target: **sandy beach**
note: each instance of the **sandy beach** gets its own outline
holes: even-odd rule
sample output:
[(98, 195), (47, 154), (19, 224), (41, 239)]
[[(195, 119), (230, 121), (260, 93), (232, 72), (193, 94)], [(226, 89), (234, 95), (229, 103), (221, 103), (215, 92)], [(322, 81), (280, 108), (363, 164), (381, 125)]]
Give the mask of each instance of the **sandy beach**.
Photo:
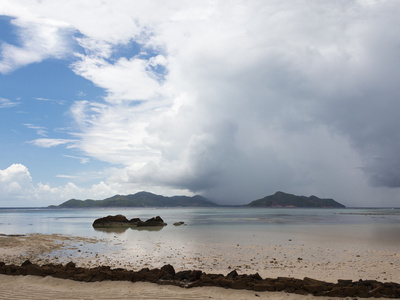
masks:
[[(0, 260), (8, 264), (14, 263), (18, 265), (28, 259), (32, 262), (41, 265), (48, 263), (65, 263), (72, 261), (82, 267), (93, 267), (103, 265), (137, 271), (144, 267), (157, 268), (167, 263), (173, 265), (177, 271), (182, 270), (200, 269), (205, 272), (226, 274), (235, 269), (240, 274), (253, 274), (257, 272), (264, 278), (288, 277), (299, 278), (309, 277), (335, 283), (338, 279), (367, 280), (371, 279), (386, 282), (400, 282), (399, 268), (400, 264), (400, 254), (394, 249), (345, 247), (339, 243), (336, 247), (324, 248), (311, 244), (300, 244), (293, 240), (266, 247), (231, 245), (186, 245), (187, 251), (182, 250), (172, 255), (170, 250), (164, 249), (167, 245), (155, 245), (148, 254), (134, 255), (128, 251), (116, 252), (109, 255), (99, 255), (94, 249), (121, 247), (126, 250), (119, 240), (100, 239), (56, 234), (49, 235), (37, 234), (14, 236), (4, 235), (0, 236)], [(85, 283), (46, 277), (22, 276), (9, 276), (1, 275), (1, 299), (25, 299), (28, 294), (30, 299), (175, 299), (226, 299), (230, 298), (241, 299), (317, 299), (318, 297), (289, 294), (282, 292), (261, 292), (234, 290), (212, 287), (206, 287), (187, 289), (171, 286), (160, 286), (148, 283), (115, 282)]]
[[(195, 244), (187, 243), (178, 249), (158, 242), (144, 253), (131, 249), (116, 237), (110, 240), (57, 234), (46, 235), (42, 234), (29, 234), (20, 236), (0, 236), (0, 260), (8, 264), (13, 263), (18, 265), (27, 260), (40, 265), (51, 263), (60, 263), (65, 264), (72, 261), (78, 266), (87, 268), (104, 265), (113, 268), (122, 268), (137, 271), (145, 267), (150, 268), (159, 268), (166, 264), (172, 264), (177, 271), (198, 269), (208, 273), (217, 273), (226, 274), (235, 269), (238, 273), (247, 274), (258, 273), (263, 277), (273, 278), (278, 277), (287, 277), (300, 278), (309, 277), (330, 282), (335, 282), (339, 279), (363, 280), (374, 280), (400, 283), (400, 254), (395, 247), (386, 249), (379, 247), (366, 247), (345, 246), (339, 243), (323, 247), (311, 244), (300, 244), (293, 240), (289, 240), (281, 244), (266, 246), (231, 244)], [(100, 255), (105, 248), (112, 249), (105, 255)]]
[(16, 300), (29, 299), (45, 300), (62, 299), (68, 300), (83, 299), (87, 300), (104, 299), (104, 300), (117, 299), (121, 300), (128, 299), (183, 299), (187, 300), (202, 299), (233, 299), (237, 300), (256, 299), (288, 300), (297, 299), (301, 300), (322, 299), (329, 299), (326, 297), (315, 297), (308, 295), (304, 295), (290, 294), (282, 292), (258, 292), (243, 290), (237, 290), (212, 287), (203, 287), (187, 289), (174, 286), (160, 285), (149, 283), (113, 282), (109, 281), (89, 283), (49, 277), (25, 276), (12, 276), (0, 275), (0, 299)]

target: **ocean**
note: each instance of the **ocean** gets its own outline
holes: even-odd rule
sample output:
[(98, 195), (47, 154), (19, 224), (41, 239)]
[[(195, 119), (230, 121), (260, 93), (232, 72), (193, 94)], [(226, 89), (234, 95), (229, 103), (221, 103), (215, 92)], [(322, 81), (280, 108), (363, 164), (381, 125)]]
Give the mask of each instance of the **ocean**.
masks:
[[(326, 239), (330, 237), (334, 238), (338, 235), (343, 239), (356, 239), (367, 244), (371, 241), (396, 245), (400, 245), (400, 209), (369, 208), (359, 209), (279, 208), (247, 208), (231, 207), (219, 208), (120, 208), (66, 209), (34, 208), (6, 208), (0, 209), (0, 234), (24, 234), (31, 233), (76, 235), (86, 237), (106, 238), (113, 234), (122, 239), (138, 238), (143, 235), (166, 236), (176, 239), (185, 239), (189, 237), (196, 237), (207, 242), (211, 240), (223, 240), (232, 235), (236, 236), (239, 240), (247, 239), (250, 234), (262, 241), (271, 238), (277, 239), (296, 236), (304, 239), (322, 236)], [(95, 219), (116, 214), (123, 214), (129, 219), (137, 217), (145, 220), (159, 215), (169, 226), (153, 229), (136, 229), (126, 228), (122, 230), (116, 229), (107, 230), (95, 229), (91, 226)], [(172, 224), (181, 220), (185, 225), (177, 227)]]
[[(169, 263), (180, 269), (199, 269), (226, 273), (233, 268), (243, 272), (256, 270), (265, 274), (286, 275), (294, 270), (298, 258), (311, 262), (315, 259), (314, 255), (320, 255), (318, 260), (329, 266), (335, 261), (340, 266), (343, 254), (362, 253), (369, 262), (377, 259), (377, 253), (382, 257), (394, 257), (400, 248), (400, 209), (367, 208), (363, 209), (248, 208), (230, 207), (219, 208), (131, 208), (75, 209), (36, 209), (30, 208), (0, 209), (0, 234), (58, 234), (88, 238), (94, 238), (100, 242), (90, 243), (77, 238), (76, 242), (46, 255), (61, 263), (78, 260), (83, 266), (104, 265), (134, 269), (145, 267), (154, 268)], [(144, 220), (160, 215), (168, 225), (160, 228), (93, 229), (92, 224), (95, 219), (116, 214), (123, 214), (129, 219), (138, 217)], [(294, 265), (277, 268), (273, 262), (276, 261), (290, 261)], [(174, 226), (173, 222), (185, 222), (183, 226)], [(393, 262), (392, 266), (397, 264), (397, 257)], [(42, 263), (47, 262), (44, 257)], [(321, 267), (315, 264), (316, 269)]]

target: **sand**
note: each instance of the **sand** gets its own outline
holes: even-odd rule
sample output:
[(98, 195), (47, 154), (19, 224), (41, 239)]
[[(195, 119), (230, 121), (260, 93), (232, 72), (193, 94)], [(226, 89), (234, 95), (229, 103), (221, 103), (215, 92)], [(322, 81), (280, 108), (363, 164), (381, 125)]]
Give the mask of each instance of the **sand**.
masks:
[(14, 300), (31, 299), (45, 300), (47, 299), (72, 300), (76, 299), (95, 300), (105, 299), (106, 300), (117, 299), (121, 300), (126, 299), (183, 299), (187, 300), (196, 299), (233, 299), (238, 300), (243, 299), (270, 299), (275, 300), (284, 299), (288, 300), (297, 299), (301, 300), (322, 299), (327, 300), (327, 297), (321, 297), (305, 296), (280, 292), (258, 292), (242, 290), (236, 290), (213, 287), (206, 287), (186, 289), (174, 286), (159, 285), (150, 283), (112, 282), (103, 281), (90, 283), (67, 280), (48, 277), (43, 278), (34, 276), (12, 276), (0, 275), (0, 299)]
[[(263, 277), (275, 278), (281, 276), (299, 278), (309, 277), (326, 281), (335, 282), (339, 279), (371, 279), (388, 282), (400, 283), (400, 255), (396, 248), (348, 247), (338, 244), (334, 247), (323, 247), (319, 244), (308, 243), (304, 244), (291, 240), (279, 244), (263, 246), (233, 244), (190, 244), (180, 245), (179, 249), (169, 245), (157, 243), (144, 252), (142, 248), (135, 249), (116, 238), (112, 239), (98, 239), (56, 234), (50, 235), (31, 234), (22, 236), (0, 236), (0, 262), (19, 264), (28, 259), (37, 264), (75, 262), (77, 266), (88, 267), (107, 265), (113, 268), (120, 267), (133, 270), (139, 270), (144, 267), (155, 268), (170, 263), (175, 267), (176, 271), (192, 269), (199, 269), (205, 272), (226, 274), (235, 268), (240, 273), (252, 274), (257, 272)], [(47, 277), (43, 278), (31, 276), (1, 276), (0, 290), (0, 299), (150, 299), (316, 299), (320, 297), (294, 295), (296, 294), (230, 290), (212, 287), (187, 289), (171, 286), (163, 286), (147, 283), (113, 282), (89, 283), (76, 282)], [(107, 255), (101, 255), (105, 249), (111, 249)]]

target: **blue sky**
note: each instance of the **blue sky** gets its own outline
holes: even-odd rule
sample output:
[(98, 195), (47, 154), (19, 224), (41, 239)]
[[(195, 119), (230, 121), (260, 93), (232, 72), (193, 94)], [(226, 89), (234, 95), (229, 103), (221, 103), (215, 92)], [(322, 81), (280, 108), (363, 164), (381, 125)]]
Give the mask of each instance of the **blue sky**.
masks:
[[(49, 171), (54, 178), (62, 169), (68, 173), (75, 169), (82, 170), (84, 166), (79, 163), (79, 159), (70, 159), (67, 155), (79, 157), (82, 153), (73, 149), (68, 150), (57, 147), (51, 149), (35, 147), (31, 142), (39, 138), (71, 139), (70, 132), (74, 131), (74, 125), (68, 114), (68, 109), (74, 101), (88, 97), (101, 99), (104, 91), (96, 87), (86, 79), (75, 76), (65, 61), (50, 60), (27, 66), (15, 71), (11, 74), (1, 75), (1, 88), (3, 92), (3, 98), (8, 99), (13, 105), (9, 107), (4, 107), (1, 111), (1, 136), (3, 141), (1, 149), (1, 164), (5, 165), (17, 162), (28, 165), (41, 182), (48, 182)], [(47, 162), (47, 166), (43, 169), (43, 162)]]
[[(75, 74), (69, 67), (73, 57), (62, 59), (47, 59), (38, 63), (29, 64), (9, 73), (0, 75), (0, 86), (3, 99), (7, 99), (7, 104), (0, 110), (1, 116), (1, 131), (2, 145), (0, 149), (2, 166), (10, 165), (17, 162), (28, 166), (39, 182), (55, 182), (59, 184), (66, 180), (56, 176), (67, 174), (73, 174), (77, 172), (86, 172), (107, 165), (98, 161), (92, 161), (80, 151), (75, 149), (67, 149), (59, 147), (45, 148), (33, 145), (32, 141), (42, 138), (71, 139), (70, 133), (74, 131), (74, 125), (69, 114), (68, 109), (75, 101), (84, 100), (88, 98), (99, 101), (103, 99), (105, 92), (88, 80)], [(18, 46), (18, 38), (9, 32), (17, 31), (10, 25), (9, 19), (3, 19), (1, 23), (9, 26), (1, 26), (0, 36), (3, 42), (12, 43)], [(79, 162), (88, 160), (83, 164)], [(85, 166), (90, 162), (90, 166)], [(46, 162), (45, 168), (43, 162)]]
[(144, 190), (165, 195), (186, 194), (201, 194), (219, 203), (242, 204), (281, 191), (302, 195), (332, 198), (348, 206), (399, 206), (400, 169), (399, 98), (400, 92), (398, 59), (400, 39), (398, 14), (400, 10), (399, 2), (364, 0), (326, 2), (316, 1), (237, 1), (228, 5), (222, 1), (148, 1), (144, 3), (128, 1), (56, 1), (0, 0), (0, 207), (41, 206), (61, 203), (71, 198), (100, 199), (117, 194), (129, 194)]

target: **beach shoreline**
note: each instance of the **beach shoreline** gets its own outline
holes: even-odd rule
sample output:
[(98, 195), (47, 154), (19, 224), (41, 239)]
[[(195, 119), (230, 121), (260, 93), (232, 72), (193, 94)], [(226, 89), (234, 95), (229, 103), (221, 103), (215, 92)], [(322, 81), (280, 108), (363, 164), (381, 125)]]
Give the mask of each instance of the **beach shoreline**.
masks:
[[(285, 300), (312, 300), (343, 299), (350, 300), (355, 299), (350, 297), (341, 298), (323, 297), (308, 295), (291, 294), (284, 292), (257, 292), (245, 290), (238, 290), (214, 287), (198, 287), (187, 289), (170, 285), (159, 285), (154, 283), (142, 282), (117, 282), (113, 281), (91, 282), (79, 282), (66, 279), (61, 279), (50, 277), (42, 277), (29, 275), (25, 276), (9, 276), (0, 274), (0, 299), (15, 300), (21, 300), (25, 299), (36, 300), (51, 300), (55, 299), (76, 300), (80, 299), (95, 300), (105, 300), (116, 299), (120, 300), (145, 299), (193, 300), (208, 299), (220, 300), (227, 299), (243, 300), (254, 299)], [(377, 298), (372, 297), (368, 299), (376, 300)]]
[(310, 278), (298, 279), (285, 277), (271, 278), (262, 278), (258, 273), (239, 275), (235, 270), (226, 275), (220, 274), (208, 274), (198, 270), (188, 270), (176, 272), (173, 266), (165, 265), (159, 269), (144, 268), (137, 272), (126, 270), (121, 268), (113, 269), (108, 266), (103, 266), (91, 268), (78, 268), (72, 261), (65, 265), (48, 264), (42, 266), (26, 261), (19, 266), (12, 264), (7, 266), (4, 262), (0, 262), (0, 274), (14, 276), (33, 276), (52, 277), (88, 283), (109, 281), (116, 282), (148, 282), (185, 288), (208, 287), (214, 287), (237, 290), (245, 290), (257, 292), (284, 292), (290, 294), (337, 297), (358, 297), (365, 298), (378, 297), (395, 299), (400, 297), (400, 284), (389, 282), (385, 283), (373, 280), (361, 280), (354, 282), (350, 280), (340, 280), (336, 283), (330, 283)]
[(8, 264), (20, 265), (27, 260), (39, 265), (50, 264), (65, 264), (72, 261), (79, 267), (88, 268), (100, 266), (107, 266), (137, 271), (143, 268), (160, 268), (164, 265), (171, 264), (178, 271), (199, 269), (207, 273), (216, 273), (225, 275), (234, 270), (241, 274), (259, 273), (263, 278), (289, 277), (296, 278), (310, 277), (329, 282), (335, 283), (339, 279), (354, 280), (373, 280), (400, 283), (398, 272), (400, 265), (400, 254), (395, 246), (391, 248), (373, 247), (359, 247), (352, 245), (335, 244), (331, 243), (324, 248), (319, 244), (298, 242), (294, 239), (268, 245), (222, 244), (195, 244), (195, 242), (187, 242), (179, 248), (173, 248), (162, 242), (156, 243), (144, 251), (139, 248), (130, 248), (121, 240), (116, 237), (109, 239), (92, 238), (62, 234), (28, 234), (26, 235), (6, 235), (0, 236), (0, 260)]
[[(308, 277), (332, 283), (336, 283), (339, 279), (352, 280), (356, 281), (360, 279), (399, 283), (398, 268), (399, 255), (395, 250), (365, 249), (352, 250), (346, 249), (318, 249), (313, 245), (297, 245), (292, 241), (288, 241), (288, 245), (278, 245), (271, 246), (270, 265), (269, 269), (256, 268), (261, 264), (255, 262), (243, 270), (238, 270), (238, 275), (258, 273), (262, 278), (271, 278), (286, 277), (296, 279)], [(161, 268), (160, 262), (165, 262), (166, 258), (157, 259), (134, 266), (130, 265), (126, 268), (126, 261), (129, 257), (120, 256), (110, 260), (106, 260), (95, 252), (90, 253), (89, 247), (104, 244), (111, 247), (110, 240), (55, 234), (50, 235), (38, 234), (30, 234), (26, 235), (0, 235), (0, 260), (7, 264), (19, 265), (28, 260), (34, 264), (40, 265), (51, 264), (65, 264), (71, 261), (75, 263), (77, 268), (93, 268), (101, 266), (107, 266), (111, 269), (123, 269), (137, 272), (144, 268)], [(176, 272), (198, 269), (205, 273), (227, 275), (238, 268), (230, 268), (216, 264), (211, 268), (186, 268), (203, 259), (196, 254), (191, 257), (182, 257), (180, 263), (171, 262)], [(330, 256), (330, 264), (320, 264), (324, 261), (321, 256)], [(252, 260), (257, 248), (252, 251), (248, 251), (248, 260)], [(290, 253), (297, 254), (301, 253), (302, 257), (298, 256), (295, 263)], [(231, 256), (231, 265), (235, 266), (235, 257)], [(220, 255), (224, 255), (223, 248), (218, 249)], [(286, 261), (277, 256), (280, 253)], [(363, 274), (363, 278), (359, 278), (358, 274)], [(204, 253), (204, 260), (206, 255), (211, 253)], [(227, 248), (225, 254), (229, 252)]]

